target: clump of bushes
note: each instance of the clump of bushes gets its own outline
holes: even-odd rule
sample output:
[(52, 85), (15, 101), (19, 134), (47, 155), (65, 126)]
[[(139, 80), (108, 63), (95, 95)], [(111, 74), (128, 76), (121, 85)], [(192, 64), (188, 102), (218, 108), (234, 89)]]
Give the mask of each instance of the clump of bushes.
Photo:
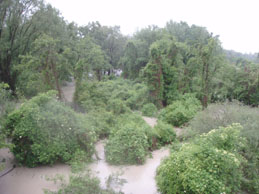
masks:
[[(69, 177), (69, 183), (66, 183), (66, 182), (63, 177), (59, 175), (52, 179), (49, 180), (56, 182), (58, 182), (58, 180), (61, 184), (61, 188), (57, 191), (53, 191), (45, 190), (44, 193), (49, 194), (122, 194), (122, 192), (118, 192), (116, 191), (110, 186), (108, 180), (106, 183), (106, 187), (108, 188), (102, 188), (100, 181), (97, 177), (94, 176), (89, 172), (82, 174), (76, 174)], [(124, 183), (123, 180), (118, 178), (119, 177), (113, 177), (111, 176), (107, 179), (111, 182), (114, 182), (116, 186), (120, 186)]]
[(116, 117), (112, 112), (108, 112), (104, 109), (99, 109), (95, 111), (91, 111), (86, 114), (85, 113), (86, 126), (87, 128), (92, 130), (95, 131), (96, 135), (101, 139), (109, 136), (110, 133), (116, 122)]
[(242, 148), (244, 144), (244, 140), (238, 136), (242, 127), (238, 124), (234, 124), (225, 128), (221, 127), (218, 129), (202, 135), (190, 143), (186, 143), (181, 146), (178, 151), (176, 150), (166, 159), (160, 165), (157, 170), (156, 181), (158, 186), (158, 190), (162, 193), (172, 194), (179, 193), (188, 193), (197, 194), (201, 193), (205, 194), (224, 193), (234, 193), (240, 189), (242, 174), (241, 166), (242, 158), (238, 153), (237, 150)]
[(143, 129), (139, 129), (134, 123), (127, 123), (127, 124), (117, 131), (116, 133), (109, 137), (109, 139), (105, 147), (105, 153), (107, 162), (111, 163), (112, 164), (143, 164), (145, 160), (148, 153), (148, 142), (147, 137)]
[(188, 138), (191, 135), (199, 134), (208, 132), (212, 129), (218, 128), (220, 126), (225, 126), (229, 125), (233, 123), (239, 123), (243, 126), (243, 130), (241, 130), (241, 136), (247, 139), (246, 147), (240, 153), (245, 157), (248, 162), (243, 167), (245, 176), (242, 183), (242, 189), (248, 191), (252, 193), (259, 193), (259, 132), (258, 128), (259, 124), (259, 109), (246, 106), (238, 102), (228, 102), (224, 103), (210, 104), (208, 108), (203, 111), (198, 113), (195, 117), (189, 124), (187, 132), (184, 136)]
[(10, 112), (14, 109), (15, 105), (15, 104), (12, 100), (11, 90), (9, 89), (9, 85), (4, 83), (0, 83), (0, 127), (1, 129), (1, 124), (9, 112)]
[(142, 114), (145, 116), (151, 117), (155, 117), (157, 114), (157, 107), (152, 103), (147, 103), (149, 104), (145, 104), (142, 109)]
[(116, 115), (123, 114), (129, 112), (130, 112), (129, 106), (128, 108), (126, 104), (124, 101), (123, 101), (119, 99), (111, 99), (108, 101), (107, 110), (108, 111), (109, 111)]
[(186, 123), (193, 118), (198, 111), (202, 109), (200, 101), (193, 95), (191, 94), (184, 94), (180, 99), (180, 100), (175, 101), (171, 104), (162, 110), (159, 115), (159, 119), (175, 126), (180, 126)]
[(15, 103), (14, 103), (12, 98), (11, 91), (9, 88), (8, 84), (2, 83), (0, 83), (0, 148), (4, 147), (8, 147), (9, 146), (6, 142), (5, 139), (6, 139), (5, 135), (3, 131), (3, 124), (8, 114), (9, 113), (14, 110), (15, 106)]
[(52, 164), (57, 161), (61, 161), (66, 162), (73, 158), (74, 153), (76, 153), (80, 150), (84, 150), (88, 157), (90, 158), (94, 151), (94, 143), (96, 140), (96, 136), (94, 131), (86, 127), (87, 123), (83, 115), (77, 114), (70, 108), (55, 99), (55, 92), (51, 91), (50, 92), (41, 94), (22, 104), (20, 108), (9, 114), (6, 120), (4, 128), (7, 136), (11, 138), (13, 144), (12, 151), (19, 163), (32, 167), (42, 164)]
[(138, 115), (132, 113), (130, 114), (124, 114), (119, 116), (117, 120), (116, 124), (111, 133), (105, 146), (105, 153), (107, 162), (114, 164), (143, 164), (148, 154), (148, 152), (152, 145), (152, 131), (151, 127), (147, 125), (143, 119)]
[(161, 145), (163, 145), (171, 143), (175, 141), (176, 139), (176, 134), (172, 126), (168, 124), (161, 121), (157, 121), (159, 122), (155, 125), (154, 129), (157, 136), (158, 143)]
[(77, 85), (75, 94), (74, 99), (86, 112), (97, 109), (102, 108), (116, 112), (115, 108), (112, 108), (114, 102), (116, 106), (119, 106), (123, 104), (124, 105), (118, 108), (122, 109), (125, 112), (126, 107), (132, 110), (139, 110), (144, 104), (148, 103), (149, 99), (147, 98), (148, 92), (147, 86), (141, 83), (136, 83), (132, 81), (128, 80), (121, 79), (117, 79), (113, 80), (109, 80), (97, 82), (93, 81), (88, 81), (87, 83), (83, 83), (79, 85)]

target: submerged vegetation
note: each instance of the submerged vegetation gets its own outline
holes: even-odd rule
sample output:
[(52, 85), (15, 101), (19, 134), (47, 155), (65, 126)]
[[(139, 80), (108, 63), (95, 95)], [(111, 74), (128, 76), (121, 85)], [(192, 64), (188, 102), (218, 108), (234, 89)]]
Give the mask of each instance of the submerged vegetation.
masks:
[[(122, 35), (118, 26), (104, 26), (95, 21), (84, 26), (66, 22), (57, 9), (39, 0), (0, 1), (0, 87), (0, 148), (9, 146), (19, 164), (31, 167), (59, 162), (75, 165), (91, 161), (94, 154), (98, 157), (95, 150), (95, 143), (99, 140), (106, 138), (105, 151), (105, 160), (111, 165), (144, 164), (152, 151), (163, 146), (172, 147), (170, 156), (163, 161), (157, 170), (156, 178), (158, 189), (161, 193), (219, 193), (259, 193), (259, 155), (258, 151), (259, 139), (259, 60), (253, 55), (246, 55), (223, 49), (218, 37), (209, 32), (206, 28), (181, 22), (169, 21), (165, 27), (150, 26), (140, 30), (130, 37)], [(115, 191), (101, 188), (99, 179), (82, 176), (71, 177), (69, 184), (63, 184), (58, 193), (116, 193)], [(62, 88), (67, 82), (71, 82), (76, 86), (72, 102), (66, 102)], [(157, 124), (151, 128), (141, 116), (157, 117)], [(177, 127), (182, 127), (180, 137), (176, 135)]]
[(89, 159), (94, 152), (94, 144), (96, 140), (95, 131), (85, 125), (86, 120), (84, 119), (83, 115), (76, 113), (71, 109), (55, 99), (55, 93), (49, 92), (45, 94), (41, 94), (22, 104), (20, 108), (9, 114), (5, 122), (4, 129), (8, 137), (12, 139), (13, 146), (12, 151), (19, 163), (32, 167), (42, 164), (53, 164), (54, 162), (61, 161), (65, 162), (71, 160), (76, 152), (82, 149), (88, 155)]

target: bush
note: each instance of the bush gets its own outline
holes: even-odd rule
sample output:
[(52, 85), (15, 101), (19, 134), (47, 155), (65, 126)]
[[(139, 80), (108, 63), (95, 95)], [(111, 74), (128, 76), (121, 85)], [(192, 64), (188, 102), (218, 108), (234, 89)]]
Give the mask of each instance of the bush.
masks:
[(87, 122), (87, 128), (92, 129), (97, 135), (100, 138), (108, 137), (110, 133), (116, 122), (115, 121), (115, 115), (112, 113), (105, 110), (101, 110), (100, 108), (100, 110), (88, 112), (85, 116), (85, 118)]
[(84, 150), (90, 158), (94, 150), (94, 143), (96, 140), (95, 133), (93, 130), (86, 128), (87, 124), (83, 116), (76, 113), (71, 109), (55, 99), (55, 95), (53, 91), (43, 94), (41, 94), (22, 104), (20, 108), (9, 114), (5, 124), (5, 131), (12, 140), (14, 146), (12, 150), (18, 162), (27, 166), (32, 167), (41, 164), (52, 164), (57, 161), (62, 161), (64, 162), (69, 161), (78, 150)]
[(157, 135), (157, 138), (160, 145), (164, 145), (170, 143), (172, 143), (176, 138), (176, 134), (172, 126), (168, 124), (161, 121), (157, 121), (159, 122), (155, 125), (154, 129)]
[(107, 110), (108, 111), (109, 111), (116, 115), (123, 114), (129, 112), (130, 112), (130, 110), (126, 105), (126, 103), (119, 99), (111, 99), (108, 101)]
[(159, 119), (175, 126), (180, 126), (184, 124), (193, 118), (198, 111), (201, 110), (201, 105), (199, 100), (192, 95), (190, 94), (184, 94), (186, 95), (182, 96), (180, 100), (175, 101), (160, 112), (159, 117)]
[[(145, 104), (148, 102), (148, 90), (146, 85), (128, 80), (120, 79), (113, 80), (104, 81), (96, 82), (92, 81), (78, 85), (77, 84), (75, 95), (75, 100), (84, 110), (89, 111), (97, 109), (102, 108), (106, 109), (107, 102), (113, 103), (121, 101), (128, 107), (133, 110), (137, 110), (141, 108)], [(110, 109), (112, 108), (108, 107)]]
[(197, 194), (201, 193), (206, 194), (234, 193), (239, 190), (242, 176), (241, 166), (242, 158), (235, 150), (242, 146), (242, 140), (239, 136), (240, 125), (236, 124), (225, 128), (219, 128), (218, 130), (214, 130), (207, 134), (201, 136), (193, 142), (183, 144), (179, 151), (172, 152), (169, 158), (165, 159), (158, 168), (156, 178), (158, 189), (161, 193), (173, 194), (180, 193), (188, 193)]
[(114, 164), (142, 164), (145, 160), (148, 153), (148, 149), (152, 149), (152, 139), (154, 134), (152, 129), (143, 119), (140, 115), (131, 113), (126, 114), (118, 115), (115, 125), (111, 131), (111, 133), (105, 147), (106, 159), (109, 163)]
[(148, 153), (148, 140), (143, 129), (139, 128), (136, 124), (132, 122), (133, 123), (127, 123), (120, 129), (117, 132), (110, 136), (106, 144), (105, 149), (106, 161), (112, 164), (143, 164), (145, 161), (146, 157)]
[(145, 104), (142, 109), (142, 114), (145, 116), (151, 117), (155, 117), (157, 114), (157, 107), (152, 103), (147, 103), (149, 104)]
[(118, 115), (116, 123), (112, 131), (112, 134), (116, 133), (119, 130), (125, 126), (125, 124), (130, 123), (135, 123), (133, 124), (137, 127), (136, 128), (143, 130), (147, 138), (148, 144), (149, 149), (152, 150), (156, 148), (156, 147), (153, 140), (157, 137), (157, 134), (156, 134), (154, 129), (150, 127), (142, 117), (141, 115), (134, 113), (128, 113), (126, 114)]
[(5, 140), (6, 138), (2, 130), (3, 126), (3, 124), (8, 114), (9, 113), (14, 110), (15, 106), (15, 104), (12, 100), (11, 90), (9, 90), (9, 88), (8, 84), (2, 83), (0, 83), (0, 148), (4, 147), (8, 147), (8, 145)]
[[(55, 182), (60, 181), (61, 183), (61, 187), (57, 192), (53, 191), (45, 190), (46, 191), (43, 193), (49, 194), (121, 194), (121, 192), (117, 192), (112, 189), (108, 185), (106, 189), (102, 188), (100, 182), (99, 178), (92, 176), (89, 171), (88, 173), (84, 174), (85, 175), (80, 174), (74, 175), (69, 177), (69, 183), (67, 184), (62, 176), (57, 176), (52, 180)], [(114, 182), (119, 185), (120, 183)]]
[(227, 103), (210, 104), (208, 108), (203, 111), (198, 113), (192, 121), (191, 121), (186, 134), (187, 138), (191, 134), (200, 134), (205, 132), (209, 132), (211, 129), (229, 125), (233, 123), (239, 123), (243, 126), (243, 130), (241, 130), (241, 136), (247, 138), (247, 145), (244, 151), (240, 152), (247, 160), (249, 162), (243, 167), (245, 176), (244, 180), (242, 184), (243, 190), (247, 190), (253, 193), (259, 193), (259, 132), (258, 128), (259, 124), (259, 108), (252, 108), (248, 106), (245, 106), (240, 103), (236, 102), (225, 102)]

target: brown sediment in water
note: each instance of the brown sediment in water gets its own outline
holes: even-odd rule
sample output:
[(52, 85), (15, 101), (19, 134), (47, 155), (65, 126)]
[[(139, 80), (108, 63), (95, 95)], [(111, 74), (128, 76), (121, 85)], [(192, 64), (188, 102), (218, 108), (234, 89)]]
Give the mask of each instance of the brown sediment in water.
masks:
[(62, 87), (62, 91), (64, 95), (65, 101), (69, 102), (73, 102), (73, 97), (75, 90), (75, 82), (73, 79), (72, 82), (67, 82), (65, 86)]
[[(165, 149), (165, 148), (152, 152), (152, 158), (148, 158), (144, 165), (118, 166), (112, 166), (105, 162), (104, 147), (105, 141), (101, 141), (96, 144), (96, 148), (98, 155), (101, 160), (95, 162), (89, 165), (89, 167), (100, 179), (103, 186), (105, 185), (105, 180), (111, 175), (117, 172), (123, 173), (120, 178), (126, 179), (127, 183), (122, 186), (122, 191), (126, 194), (142, 194), (146, 193), (151, 194), (157, 193), (155, 178), (154, 180), (156, 169), (159, 165), (162, 158), (169, 155), (169, 149)], [(59, 164), (58, 165), (37, 167), (36, 168), (16, 167), (14, 170), (0, 178), (0, 194), (44, 194), (43, 188), (54, 191), (58, 189), (59, 185), (57, 185), (52, 181), (47, 181), (45, 177), (54, 177), (58, 174), (63, 175), (68, 178), (71, 171), (69, 165)], [(75, 89), (75, 85), (72, 81), (62, 88), (66, 102), (72, 102)], [(5, 168), (11, 167), (13, 163), (13, 156), (8, 149), (0, 149), (0, 159), (5, 157), (7, 166)], [(157, 118), (142, 117), (153, 128), (157, 122)]]
[[(119, 177), (128, 181), (122, 187), (122, 191), (126, 194), (140, 194), (147, 193), (151, 194), (156, 193), (156, 184), (154, 179), (155, 175), (156, 169), (160, 163), (161, 159), (169, 155), (169, 149), (162, 149), (152, 152), (152, 158), (148, 158), (145, 164), (141, 165), (119, 166), (112, 166), (105, 162), (104, 149), (104, 141), (101, 141), (96, 144), (96, 148), (98, 155), (101, 160), (95, 162), (89, 165), (89, 168), (93, 171), (96, 176), (100, 178), (102, 186), (105, 186), (105, 182), (107, 178), (111, 175), (115, 173), (124, 173)], [(53, 177), (57, 174), (63, 175), (68, 179), (70, 172), (70, 166), (62, 164), (58, 164), (51, 167), (47, 166), (38, 167), (34, 168), (18, 167), (6, 175), (0, 178), (0, 194), (42, 194), (44, 193), (43, 189), (46, 189), (54, 191), (58, 190), (58, 185), (51, 181), (47, 181), (45, 177)]]
[(155, 126), (157, 122), (157, 118), (149, 117), (142, 116), (144, 117), (142, 117), (146, 122), (147, 123), (152, 127), (154, 127)]
[[(19, 167), (14, 168), (14, 170), (0, 178), (0, 194), (42, 194), (44, 193), (43, 189), (48, 189), (54, 191), (58, 189), (58, 185), (57, 185), (52, 181), (47, 181), (46, 179), (47, 177), (52, 178), (56, 177), (54, 175), (60, 174), (65, 176), (65, 178), (68, 178), (70, 173), (70, 168), (68, 165), (60, 164), (50, 166), (44, 166), (35, 168)], [(12, 154), (6, 149), (1, 149), (0, 154), (1, 158), (6, 158), (6, 164), (7, 164), (6, 168), (10, 168), (11, 164), (12, 164), (13, 158)]]
[(152, 194), (157, 193), (157, 190), (155, 181), (155, 177), (156, 169), (159, 165), (162, 158), (169, 156), (169, 149), (162, 148), (162, 149), (152, 152), (152, 158), (148, 158), (145, 164), (141, 165), (119, 166), (113, 166), (106, 163), (104, 157), (104, 147), (105, 141), (101, 141), (96, 144), (96, 149), (99, 155), (100, 160), (90, 165), (89, 167), (92, 171), (96, 173), (97, 177), (99, 177), (103, 186), (105, 185), (105, 181), (108, 176), (115, 173), (124, 173), (119, 177), (128, 181), (123, 186), (121, 190), (126, 194), (141, 194), (145, 193)]

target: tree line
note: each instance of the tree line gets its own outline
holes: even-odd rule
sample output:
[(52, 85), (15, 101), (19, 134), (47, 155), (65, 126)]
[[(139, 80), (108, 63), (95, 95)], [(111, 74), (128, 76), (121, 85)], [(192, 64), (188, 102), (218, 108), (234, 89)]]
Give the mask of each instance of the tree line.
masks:
[(146, 83), (157, 107), (162, 107), (168, 105), (186, 93), (193, 93), (201, 101), (204, 108), (211, 102), (230, 100), (236, 99), (250, 105), (257, 106), (259, 102), (259, 61), (256, 55), (241, 54), (233, 51), (228, 51), (223, 49), (218, 37), (209, 32), (206, 28), (181, 22), (168, 21), (164, 28), (153, 25), (135, 32), (132, 36), (126, 36), (121, 33), (119, 26), (105, 26), (96, 21), (84, 26), (80, 26), (75, 23), (69, 23), (63, 18), (58, 10), (41, 0), (2, 0), (0, 4), (0, 82), (8, 83), (14, 95), (19, 96), (31, 97), (40, 92), (44, 92), (53, 89), (57, 90), (59, 98), (62, 98), (61, 83), (75, 77), (77, 87), (86, 81), (95, 80), (100, 81), (106, 79), (111, 79), (116, 76), (116, 72), (121, 71), (124, 78)]

